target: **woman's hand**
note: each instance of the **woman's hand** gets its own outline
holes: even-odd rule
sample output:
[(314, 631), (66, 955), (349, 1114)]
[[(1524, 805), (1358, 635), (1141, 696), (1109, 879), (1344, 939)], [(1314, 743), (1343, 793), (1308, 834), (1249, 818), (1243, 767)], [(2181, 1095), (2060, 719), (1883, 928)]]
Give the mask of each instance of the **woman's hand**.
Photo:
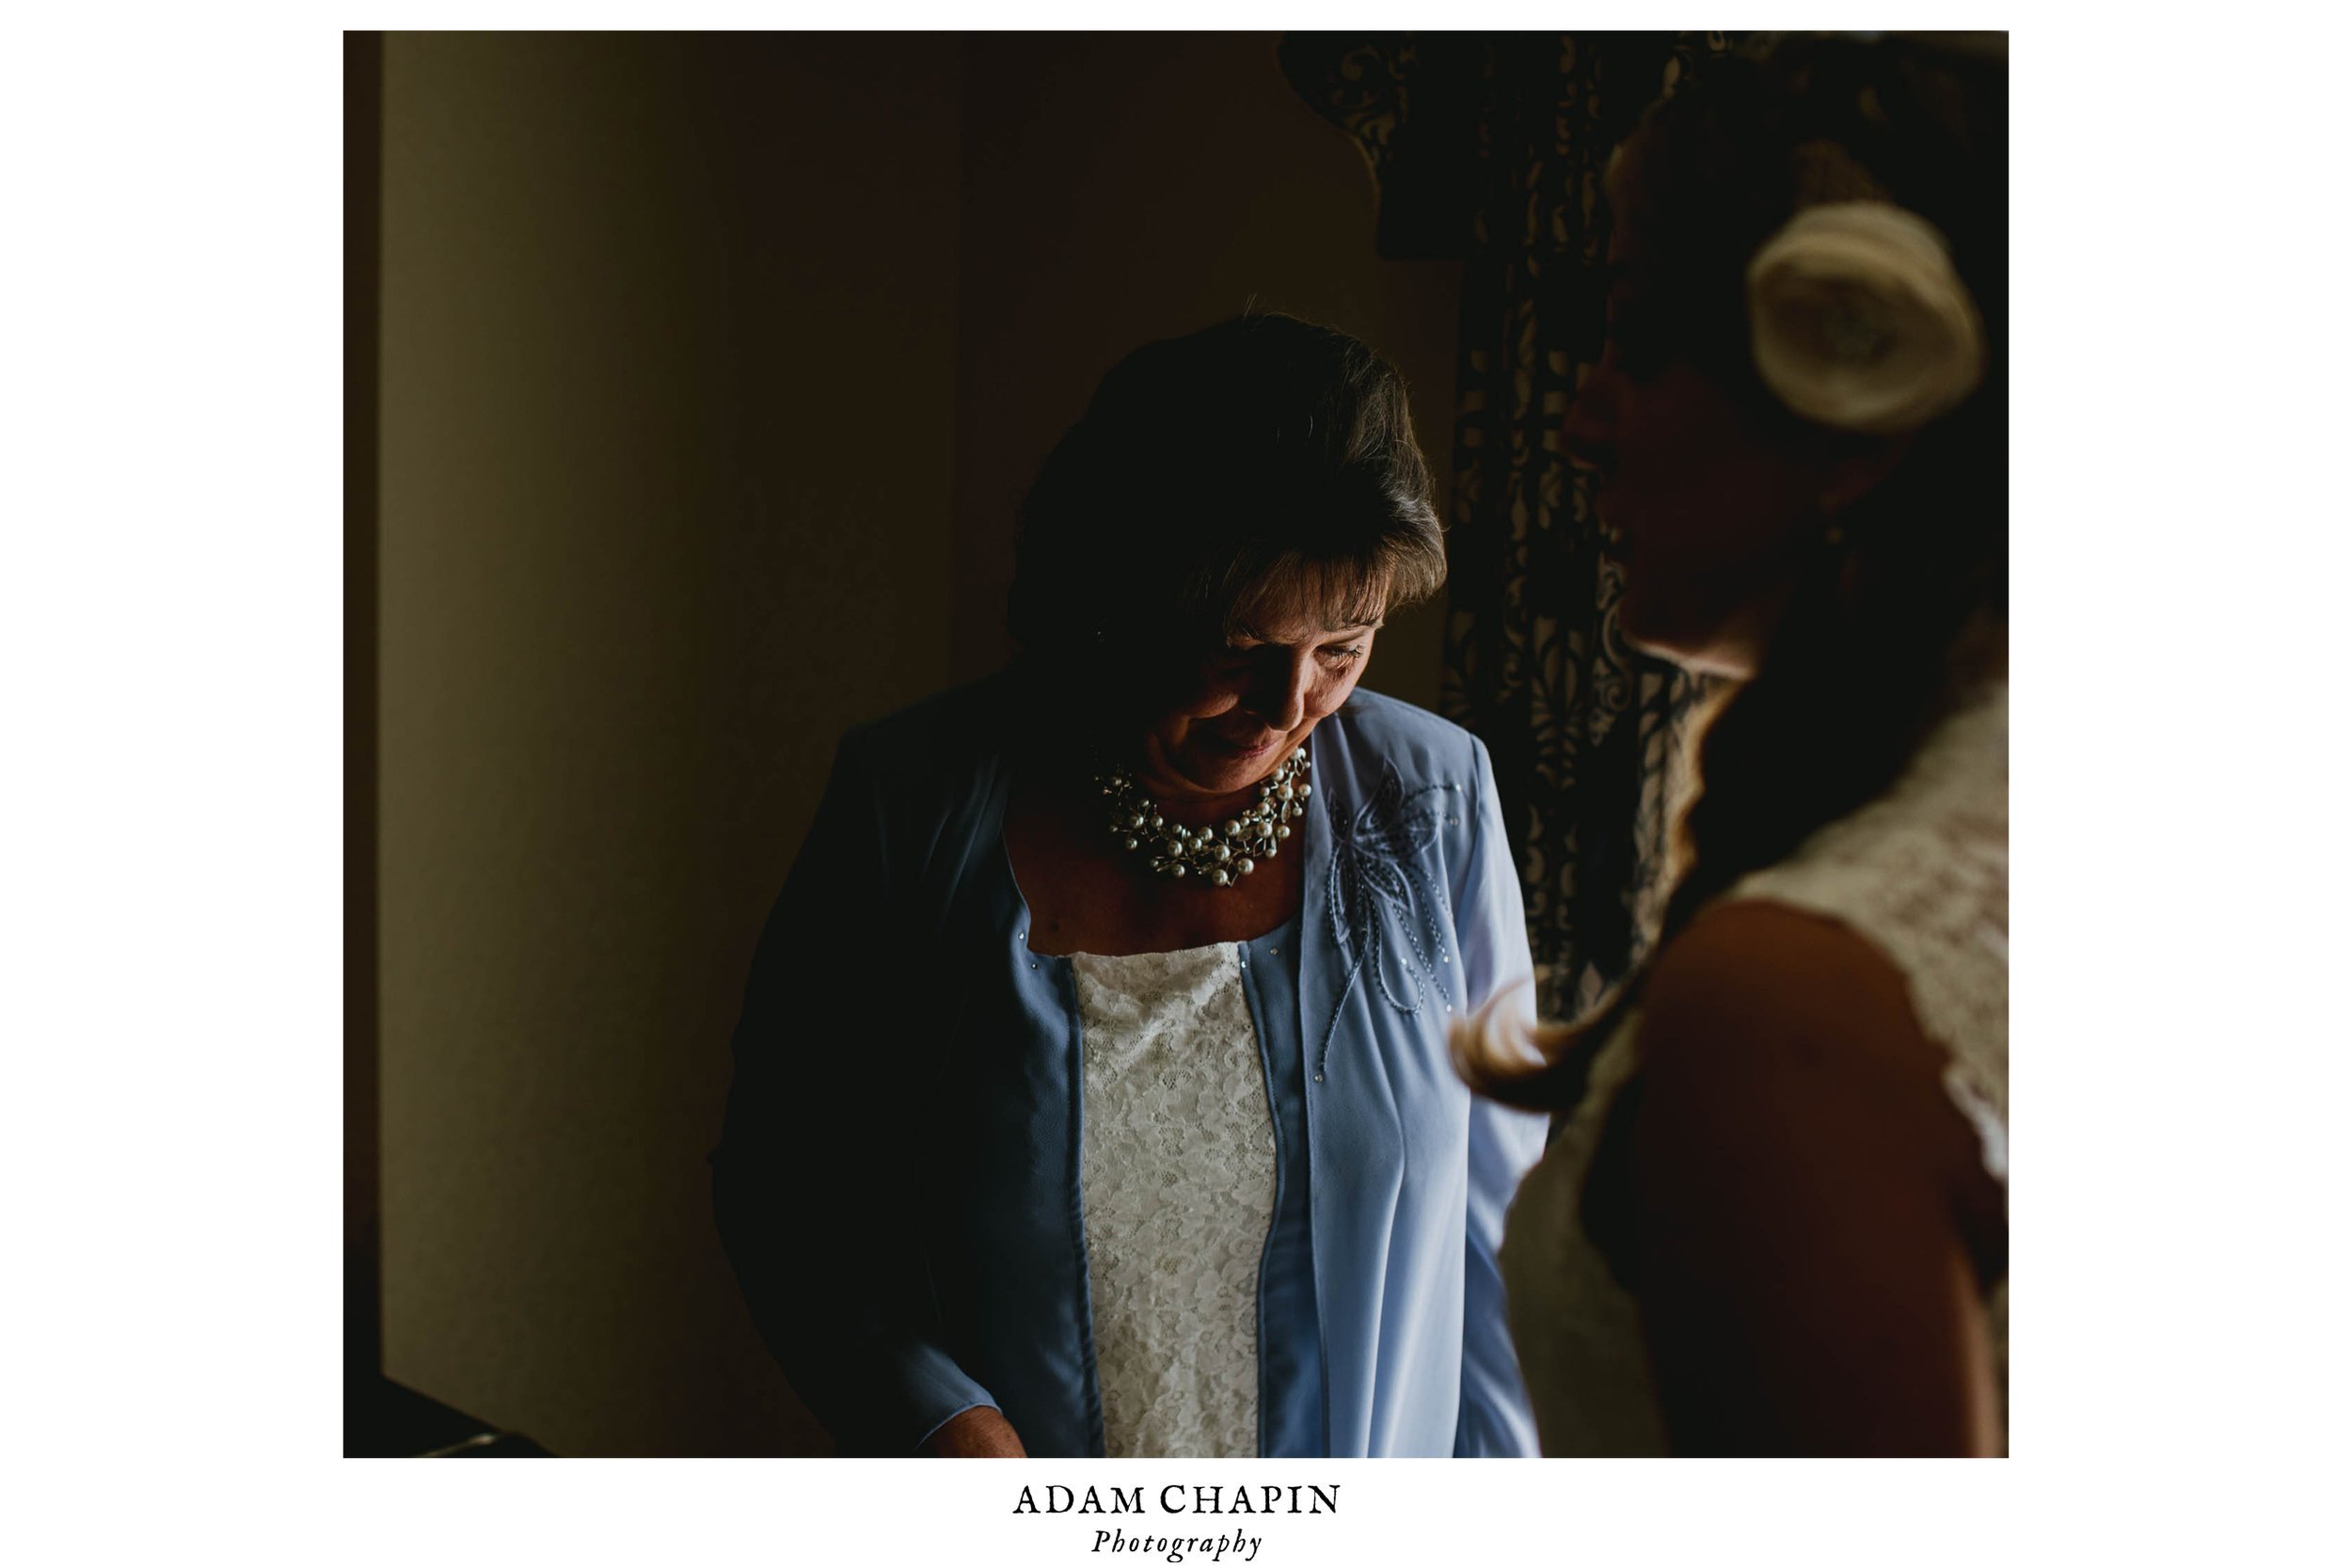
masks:
[(1013, 1428), (998, 1410), (990, 1406), (977, 1406), (954, 1416), (930, 1436), (925, 1449), (930, 1457), (1027, 1457), (1025, 1449)]

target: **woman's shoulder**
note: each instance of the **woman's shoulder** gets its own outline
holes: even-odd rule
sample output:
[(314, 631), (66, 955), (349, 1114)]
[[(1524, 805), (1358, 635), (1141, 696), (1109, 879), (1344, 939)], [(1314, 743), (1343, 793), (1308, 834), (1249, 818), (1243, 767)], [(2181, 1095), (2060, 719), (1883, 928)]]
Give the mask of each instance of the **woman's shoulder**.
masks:
[(1377, 773), (1385, 762), (1405, 777), (1470, 784), (1485, 770), (1483, 743), (1459, 724), (1403, 700), (1359, 688), (1327, 721), (1337, 744), (1335, 760), (1350, 771)]
[(1947, 1099), (1946, 1051), (1922, 1029), (1906, 975), (1875, 944), (1835, 919), (1757, 899), (1719, 905), (1702, 912), (1661, 952), (1645, 990), (1639, 1025), (1646, 1118), (1661, 1129), (1695, 1131), (1694, 1142), (1722, 1141), (1734, 1127), (1744, 1143), (1770, 1143), (1808, 1126), (1817, 1141), (1829, 1108), (1843, 1108), (1850, 1130), (1874, 1128), (1867, 1143), (1892, 1129), (1949, 1181), (1979, 1175), (1977, 1142)]
[(1835, 925), (1852, 942), (1864, 942), (1907, 984), (1911, 1008), (1925, 1031), (1952, 1058), (1981, 1100), (2006, 1112), (2009, 863), (2007, 692), (2002, 684), (1951, 715), (1931, 736), (1901, 780), (1885, 795), (1818, 832), (1785, 860), (1739, 879), (1720, 901), (1716, 916), (1741, 922), (1770, 920), (1772, 908)]
[(1004, 761), (1017, 706), (1004, 676), (986, 677), (933, 694), (881, 717), (850, 725), (840, 736), (834, 764), (832, 788), (867, 799), (884, 821), (901, 830), (932, 832), (940, 824), (976, 816), (987, 800)]
[(1894, 1040), (1899, 1048), (1916, 1036), (1904, 978), (1874, 945), (1842, 924), (1818, 913), (1762, 899), (1719, 902), (1701, 911), (1661, 950), (1645, 989), (1642, 1018), (1645, 1057), (1657, 1062), (1656, 1045), (1667, 1044), (1668, 1070), (1686, 1066), (1704, 1081), (1739, 1057), (1753, 1062), (1763, 1050), (1788, 1046), (1820, 1063), (1849, 1053), (1869, 1055)]

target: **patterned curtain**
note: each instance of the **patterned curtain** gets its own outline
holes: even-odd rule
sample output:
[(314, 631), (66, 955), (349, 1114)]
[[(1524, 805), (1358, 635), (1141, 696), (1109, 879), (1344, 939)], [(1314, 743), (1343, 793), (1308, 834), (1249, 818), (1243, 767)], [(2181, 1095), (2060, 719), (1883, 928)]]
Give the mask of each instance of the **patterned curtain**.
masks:
[(1697, 682), (1627, 648), (1616, 628), (1619, 568), (1599, 555), (1588, 483), (1566, 466), (1557, 436), (1581, 370), (1601, 353), (1609, 217), (1599, 193), (1606, 161), (1645, 106), (1704, 55), (1734, 46), (1734, 34), (1289, 35), (1279, 49), (1285, 75), (1311, 106), (1356, 139), (1382, 193), (1376, 245), (1390, 259), (1458, 259), (1464, 262), (1452, 487), (1450, 608), (1442, 703), (1489, 746), (1518, 854), (1546, 1014), (1581, 1012), (1641, 958), (1661, 911), (1672, 816), (1679, 808)]

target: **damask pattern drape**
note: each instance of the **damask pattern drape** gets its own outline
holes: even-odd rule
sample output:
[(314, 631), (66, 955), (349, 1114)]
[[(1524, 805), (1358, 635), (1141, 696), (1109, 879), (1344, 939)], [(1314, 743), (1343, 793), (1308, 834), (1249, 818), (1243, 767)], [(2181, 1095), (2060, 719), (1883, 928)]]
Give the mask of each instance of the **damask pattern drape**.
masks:
[(1457, 258), (1464, 261), (1450, 526), (1451, 592), (1443, 690), (1445, 709), (1487, 742), (1517, 847), (1546, 1014), (1581, 1012), (1638, 960), (1656, 923), (1695, 684), (1671, 667), (1632, 653), (1616, 631), (1619, 568), (1599, 554), (1588, 484), (1562, 457), (1558, 431), (1581, 369), (1601, 354), (1608, 218), (1600, 183), (1609, 156), (1646, 106), (1705, 55), (1733, 46), (1730, 34), (1289, 35), (1279, 49), (1284, 73), (1311, 106), (1357, 139), (1381, 189), (1377, 248), (1391, 259)]

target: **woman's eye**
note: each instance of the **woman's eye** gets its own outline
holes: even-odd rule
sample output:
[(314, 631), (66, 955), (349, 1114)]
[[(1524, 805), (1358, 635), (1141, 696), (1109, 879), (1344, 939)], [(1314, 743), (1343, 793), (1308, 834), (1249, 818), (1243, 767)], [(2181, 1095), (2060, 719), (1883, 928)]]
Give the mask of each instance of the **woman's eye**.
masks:
[(1361, 643), (1326, 648), (1321, 650), (1326, 658), (1335, 663), (1342, 664), (1352, 662), (1361, 657), (1363, 650)]

